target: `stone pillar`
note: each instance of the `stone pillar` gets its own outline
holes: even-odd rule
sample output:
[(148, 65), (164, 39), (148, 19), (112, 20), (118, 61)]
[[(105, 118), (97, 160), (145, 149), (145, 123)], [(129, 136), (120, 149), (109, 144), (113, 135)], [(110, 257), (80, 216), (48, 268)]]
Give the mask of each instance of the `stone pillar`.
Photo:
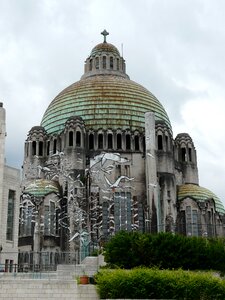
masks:
[(147, 205), (149, 210), (149, 214), (147, 217), (148, 221), (146, 222), (147, 230), (151, 232), (158, 232), (159, 218), (158, 214), (159, 214), (158, 186), (157, 177), (156, 161), (155, 152), (155, 117), (153, 112), (145, 112), (145, 129), (146, 151), (146, 183)]
[(3, 242), (2, 237), (3, 232), (2, 231), (2, 225), (1, 227), (2, 221), (3, 202), (3, 193), (4, 185), (3, 187), (4, 181), (4, 176), (5, 158), (5, 141), (6, 131), (5, 114), (5, 110), (3, 107), (3, 103), (0, 102), (0, 244), (1, 246)]

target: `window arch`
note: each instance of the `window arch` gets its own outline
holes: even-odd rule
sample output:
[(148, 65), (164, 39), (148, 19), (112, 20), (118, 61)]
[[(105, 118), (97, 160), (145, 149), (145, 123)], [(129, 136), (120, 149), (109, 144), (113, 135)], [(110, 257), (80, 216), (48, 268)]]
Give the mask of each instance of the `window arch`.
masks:
[(98, 69), (99, 69), (99, 57), (96, 57), (95, 60), (95, 68)]
[(121, 133), (118, 133), (117, 136), (117, 149), (122, 149), (122, 137)]
[(81, 146), (81, 133), (82, 132), (78, 131), (76, 133), (76, 146), (79, 147)]
[(103, 69), (106, 69), (106, 56), (103, 56)]
[(32, 141), (32, 155), (36, 155), (36, 141)]
[(112, 149), (113, 147), (113, 136), (110, 132), (107, 137), (108, 141), (108, 149)]
[(131, 148), (131, 138), (130, 134), (126, 134), (126, 150), (130, 150)]
[(187, 148), (183, 147), (181, 149), (181, 160), (182, 162), (186, 161), (186, 149)]
[(118, 57), (116, 61), (117, 63), (117, 70), (119, 70), (119, 59)]
[(47, 155), (51, 154), (50, 153), (50, 141), (48, 139), (47, 144)]
[(158, 138), (158, 150), (163, 150), (163, 139), (161, 134), (159, 134), (157, 138)]
[(167, 134), (166, 133), (165, 138), (166, 149), (168, 152), (169, 148), (169, 138)]
[(188, 149), (188, 157), (190, 162), (192, 162), (192, 149), (190, 146)]
[(185, 210), (186, 220), (186, 230), (187, 236), (199, 236), (199, 229), (198, 218), (199, 218), (197, 209), (192, 209), (192, 207), (190, 206), (186, 206), (186, 212)]
[(139, 143), (139, 136), (137, 135), (135, 135), (134, 140), (135, 151), (139, 151), (140, 150)]
[(89, 135), (89, 149), (94, 149), (94, 135), (95, 134), (91, 133)]
[(25, 144), (26, 150), (26, 157), (28, 157), (29, 153), (29, 143), (26, 142)]
[(39, 147), (38, 151), (39, 151), (38, 155), (41, 156), (43, 156), (43, 141), (39, 141)]
[(111, 55), (110, 60), (110, 69), (113, 69), (114, 66), (113, 61), (113, 57)]
[(73, 146), (73, 138), (74, 140), (73, 133), (74, 135), (73, 131), (69, 131), (69, 146)]
[(53, 154), (55, 154), (57, 149), (57, 141), (58, 140), (54, 139), (53, 144)]
[(90, 59), (90, 63), (89, 68), (90, 72), (92, 69), (92, 59)]
[(103, 134), (101, 133), (99, 134), (98, 135), (98, 147), (99, 149), (103, 149)]

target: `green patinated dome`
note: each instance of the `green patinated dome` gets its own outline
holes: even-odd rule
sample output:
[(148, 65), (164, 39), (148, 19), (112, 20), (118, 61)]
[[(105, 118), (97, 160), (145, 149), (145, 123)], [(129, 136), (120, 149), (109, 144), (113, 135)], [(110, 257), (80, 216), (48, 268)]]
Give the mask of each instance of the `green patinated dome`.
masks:
[(24, 192), (25, 194), (29, 194), (36, 197), (43, 197), (51, 193), (58, 193), (59, 191), (57, 182), (51, 180), (43, 179), (38, 179), (31, 181), (25, 188)]
[(144, 131), (144, 116), (145, 112), (151, 111), (155, 112), (155, 116), (156, 120), (163, 120), (172, 132), (170, 121), (167, 114), (163, 107), (156, 97), (143, 87), (133, 81), (119, 76), (109, 75), (96, 75), (81, 80), (71, 85), (61, 92), (51, 103), (44, 114), (41, 124), (48, 133), (59, 133), (63, 130), (64, 125), (68, 118), (75, 115), (83, 118), (87, 129), (119, 129), (117, 128)]
[(178, 200), (180, 201), (188, 197), (189, 197), (197, 201), (203, 202), (209, 199), (213, 199), (215, 202), (215, 207), (216, 211), (222, 214), (225, 214), (225, 210), (223, 205), (221, 201), (214, 193), (207, 189), (194, 184), (185, 184), (178, 187)]
[[(92, 50), (90, 55), (85, 62), (85, 72), (80, 81), (76, 82), (65, 89), (51, 102), (44, 115), (41, 124), (49, 134), (60, 133), (64, 128), (65, 123), (70, 117), (75, 116), (82, 117), (85, 123), (87, 129), (124, 129), (144, 131), (145, 125), (145, 112), (151, 111), (155, 113), (156, 121), (160, 120), (165, 122), (172, 133), (172, 130), (169, 118), (164, 108), (154, 95), (142, 86), (131, 80), (125, 72), (125, 61), (115, 46), (106, 41), (95, 46)], [(103, 34), (105, 40), (108, 33), (104, 30)], [(105, 64), (102, 62), (105, 58)]]

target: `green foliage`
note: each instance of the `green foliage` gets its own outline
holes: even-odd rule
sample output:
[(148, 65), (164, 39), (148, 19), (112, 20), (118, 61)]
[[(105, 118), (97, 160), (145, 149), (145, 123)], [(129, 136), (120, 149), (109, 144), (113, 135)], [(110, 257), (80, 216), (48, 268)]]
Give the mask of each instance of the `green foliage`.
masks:
[(225, 300), (225, 281), (218, 278), (214, 277), (209, 273), (195, 272), (179, 270), (174, 271), (142, 268), (130, 270), (103, 270), (97, 274), (96, 279), (98, 291), (101, 299), (126, 299), (124, 298), (133, 299), (167, 299), (210, 300), (212, 299), (217, 300)]
[(185, 236), (168, 233), (150, 234), (144, 234), (136, 232), (133, 233), (122, 231), (117, 234), (106, 244), (104, 249), (105, 259), (109, 266), (116, 266), (121, 268), (130, 269), (139, 266), (153, 267), (154, 266), (164, 269), (176, 269), (180, 268), (188, 270), (207, 270), (212, 269), (225, 273), (225, 239), (209, 239), (198, 237), (185, 237)]

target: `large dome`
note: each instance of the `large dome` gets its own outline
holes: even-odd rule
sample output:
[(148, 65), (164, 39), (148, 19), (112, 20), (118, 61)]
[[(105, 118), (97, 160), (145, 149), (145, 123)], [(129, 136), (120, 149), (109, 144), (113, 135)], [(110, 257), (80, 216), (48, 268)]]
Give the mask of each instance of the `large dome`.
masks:
[(145, 112), (151, 111), (155, 113), (156, 120), (164, 121), (167, 125), (170, 131), (172, 131), (171, 125), (166, 111), (156, 97), (141, 85), (129, 79), (129, 77), (125, 72), (125, 62), (116, 47), (111, 44), (104, 42), (94, 47), (86, 61), (85, 72), (80, 81), (76, 82), (65, 89), (51, 102), (44, 115), (41, 124), (49, 134), (59, 133), (63, 130), (65, 123), (69, 117), (76, 116), (82, 117), (85, 123), (87, 129), (126, 129), (144, 131), (145, 126), (144, 121), (144, 116)]
[(150, 92), (140, 85), (130, 80), (118, 76), (106, 75), (100, 75), (87, 78), (79, 81), (71, 85), (61, 92), (51, 103), (44, 114), (41, 124), (48, 133), (58, 133), (62, 131), (65, 123), (70, 116), (79, 116), (83, 118), (87, 128), (98, 129), (100, 128), (105, 129), (109, 128), (114, 129), (120, 128), (125, 129), (129, 128), (132, 130), (144, 130), (144, 112), (151, 111), (155, 112), (156, 120), (164, 120), (171, 130), (170, 122), (165, 110), (158, 100)]

